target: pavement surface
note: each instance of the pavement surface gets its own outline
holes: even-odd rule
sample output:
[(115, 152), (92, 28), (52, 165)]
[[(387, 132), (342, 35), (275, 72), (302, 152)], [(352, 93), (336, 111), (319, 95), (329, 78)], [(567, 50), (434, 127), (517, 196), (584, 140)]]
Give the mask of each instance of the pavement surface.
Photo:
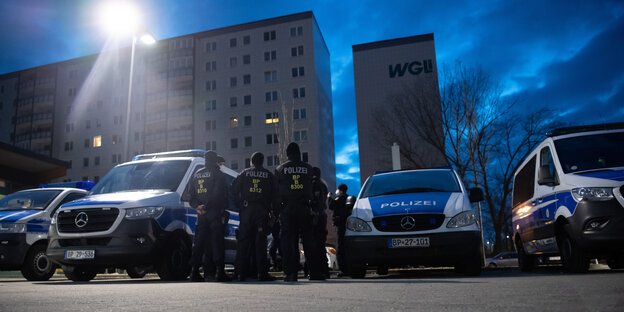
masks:
[(624, 270), (612, 270), (597, 267), (585, 274), (563, 274), (558, 267), (547, 267), (531, 273), (523, 273), (515, 269), (503, 269), (487, 270), (479, 277), (464, 277), (455, 275), (451, 270), (414, 269), (406, 270), (392, 270), (388, 276), (379, 276), (370, 270), (365, 279), (340, 278), (323, 281), (309, 281), (303, 278), (297, 283), (287, 283), (279, 279), (273, 282), (192, 283), (188, 282), (161, 282), (156, 275), (151, 274), (142, 279), (131, 279), (121, 274), (100, 274), (92, 282), (78, 283), (72, 282), (57, 274), (48, 282), (29, 282), (18, 276), (0, 274), (0, 311), (221, 311), (251, 310), (256, 311), (394, 311), (571, 311), (624, 311)]

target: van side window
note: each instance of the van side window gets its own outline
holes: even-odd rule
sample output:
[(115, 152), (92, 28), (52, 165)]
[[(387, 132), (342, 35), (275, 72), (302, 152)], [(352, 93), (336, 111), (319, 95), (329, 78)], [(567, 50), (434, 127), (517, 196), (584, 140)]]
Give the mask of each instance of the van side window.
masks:
[(516, 176), (514, 181), (513, 192), (513, 208), (529, 200), (533, 197), (534, 193), (535, 178), (536, 156), (533, 156), (529, 162), (520, 170)]
[(548, 166), (550, 175), (554, 178), (556, 182), (558, 182), (558, 178), (555, 167), (554, 161), (549, 147), (545, 147), (541, 149), (540, 154), (540, 166)]

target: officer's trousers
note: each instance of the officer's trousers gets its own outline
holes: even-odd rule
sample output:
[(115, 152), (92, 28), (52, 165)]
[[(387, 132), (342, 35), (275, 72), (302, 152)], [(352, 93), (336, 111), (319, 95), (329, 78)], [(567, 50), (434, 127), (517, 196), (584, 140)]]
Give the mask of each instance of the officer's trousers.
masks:
[(224, 272), (224, 259), (225, 255), (224, 244), (224, 225), (221, 217), (209, 217), (205, 215), (198, 215), (198, 219), (196, 227), (193, 243), (191, 265), (196, 268), (202, 265), (205, 273), (211, 274), (213, 270), (215, 266), (217, 271)]
[(241, 209), (240, 215), (240, 223), (238, 235), (237, 262), (239, 276), (246, 277), (250, 269), (249, 266), (252, 262), (252, 252), (255, 254), (257, 270), (257, 274), (260, 275), (267, 273), (267, 234), (265, 230), (267, 228), (268, 212), (264, 206), (256, 204), (249, 204), (248, 206)]
[(289, 275), (296, 275), (300, 266), (299, 239), (301, 237), (303, 244), (304, 253), (309, 264), (310, 268), (310, 277), (319, 276), (322, 272), (320, 268), (317, 253), (315, 250), (312, 222), (312, 218), (307, 205), (287, 205), (280, 216), (281, 224), (281, 231), (280, 235), (283, 259), (284, 274)]

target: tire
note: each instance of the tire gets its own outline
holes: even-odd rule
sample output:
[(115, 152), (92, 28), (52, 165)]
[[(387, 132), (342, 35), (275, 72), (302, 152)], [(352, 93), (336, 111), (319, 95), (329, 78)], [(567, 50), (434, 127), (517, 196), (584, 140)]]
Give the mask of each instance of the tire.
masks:
[(74, 267), (73, 271), (64, 270), (64, 274), (68, 279), (73, 281), (76, 282), (86, 282), (92, 280), (97, 274), (97, 270), (91, 268), (79, 266), (75, 266), (77, 267)]
[(557, 238), (561, 259), (563, 266), (563, 271), (567, 273), (583, 273), (588, 271), (589, 267), (589, 259), (584, 250), (572, 239), (568, 233), (568, 228), (566, 227), (560, 234)]
[(46, 281), (50, 279), (53, 275), (55, 273), (56, 267), (46, 255), (46, 244), (37, 244), (32, 246), (27, 254), (24, 262), (21, 268), (21, 273), (27, 280), (32, 281)]
[(167, 246), (162, 257), (160, 264), (158, 267), (157, 273), (161, 280), (168, 281), (173, 281), (184, 280), (189, 276), (191, 268), (189, 263), (191, 252), (190, 246), (184, 238), (180, 235), (176, 235)]
[(381, 265), (377, 267), (376, 272), (377, 275), (387, 275), (388, 273), (388, 266), (386, 265)]
[(132, 279), (142, 278), (146, 275), (148, 271), (147, 267), (139, 266), (134, 266), (136, 267), (131, 267), (126, 269), (126, 273), (127, 273), (129, 277), (134, 278)]
[(531, 255), (526, 254), (526, 253), (523, 247), (522, 241), (518, 238), (516, 241), (516, 248), (518, 255), (518, 265), (521, 271), (524, 272), (529, 272), (533, 270), (535, 268), (536, 264), (536, 257)]
[(470, 276), (480, 276), (482, 269), (482, 259), (480, 250), (467, 257), (468, 259), (460, 263), (455, 267), (455, 271), (463, 275)]
[(618, 257), (614, 257), (607, 259), (607, 263), (610, 269), (614, 270), (617, 269), (623, 269), (624, 267), (624, 256), (616, 256)]
[(350, 277), (356, 279), (361, 279), (365, 277), (366, 273), (366, 265), (364, 264), (350, 264), (348, 267)]

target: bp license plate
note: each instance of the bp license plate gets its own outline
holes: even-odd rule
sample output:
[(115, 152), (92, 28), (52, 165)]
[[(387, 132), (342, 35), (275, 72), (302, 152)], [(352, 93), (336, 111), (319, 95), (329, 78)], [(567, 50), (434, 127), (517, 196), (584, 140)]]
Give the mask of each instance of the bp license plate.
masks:
[(418, 248), (429, 247), (430, 245), (429, 241), (429, 237), (407, 237), (403, 238), (388, 238), (388, 248)]
[(93, 259), (95, 256), (95, 250), (66, 250), (65, 253), (65, 259)]

